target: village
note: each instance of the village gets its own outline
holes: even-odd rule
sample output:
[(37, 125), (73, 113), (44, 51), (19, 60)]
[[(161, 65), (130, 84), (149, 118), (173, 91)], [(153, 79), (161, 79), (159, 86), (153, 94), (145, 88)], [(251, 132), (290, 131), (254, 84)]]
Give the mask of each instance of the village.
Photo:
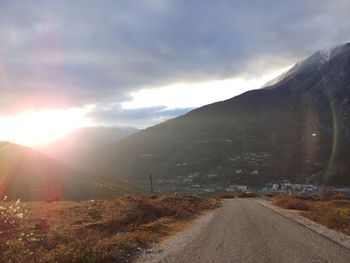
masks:
[(316, 193), (329, 194), (341, 194), (350, 195), (350, 188), (346, 187), (342, 187), (322, 186), (314, 184), (302, 184), (292, 183), (287, 180), (282, 181), (284, 182), (279, 182), (267, 183), (262, 187), (243, 185), (245, 184), (232, 184), (225, 187), (220, 186), (212, 187), (201, 186), (200, 184), (196, 184), (188, 187), (192, 192), (203, 193), (247, 193), (254, 192), (264, 194), (270, 193), (281, 194), (288, 194), (290, 195), (294, 194), (307, 195)]
[[(330, 194), (337, 194), (335, 193), (350, 195), (350, 187), (336, 187), (320, 185), (315, 183), (294, 183), (287, 179), (280, 181), (266, 183), (260, 186), (254, 185), (254, 186), (246, 184), (239, 184), (231, 183), (226, 185), (221, 182), (216, 184), (211, 183), (210, 185), (206, 183), (201, 183), (194, 180), (199, 174), (192, 174), (185, 178), (179, 176), (174, 179), (164, 180), (157, 180), (155, 187), (156, 191), (162, 192), (166, 189), (172, 188), (173, 191), (182, 192), (187, 192), (200, 194), (233, 193), (246, 193), (255, 192), (263, 194), (271, 193), (278, 194), (296, 194), (305, 195), (317, 193)], [(206, 177), (212, 178), (219, 177), (215, 174), (210, 174)], [(180, 182), (187, 185), (186, 186), (178, 185)], [(168, 183), (168, 187), (161, 186)]]

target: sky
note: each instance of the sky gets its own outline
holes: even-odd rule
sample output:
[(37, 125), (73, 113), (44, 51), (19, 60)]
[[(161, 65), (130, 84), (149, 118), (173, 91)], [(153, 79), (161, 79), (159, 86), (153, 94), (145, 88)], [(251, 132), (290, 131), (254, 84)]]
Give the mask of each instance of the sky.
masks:
[[(248, 90), (259, 88), (268, 81), (285, 71), (298, 61), (318, 50), (335, 46), (350, 41), (350, 25), (348, 17), (350, 10), (350, 0), (287, 0), (283, 1), (267, 0), (236, 1), (220, 0), (144, 0), (124, 1), (62, 0), (58, 1), (42, 0), (0, 0), (0, 139), (9, 139), (15, 131), (31, 129), (31, 133), (53, 134), (57, 126), (52, 124), (53, 117), (63, 128), (60, 135), (81, 126), (128, 126), (143, 128), (182, 114), (206, 104), (230, 98)], [(29, 120), (34, 120), (37, 125), (34, 129)]]

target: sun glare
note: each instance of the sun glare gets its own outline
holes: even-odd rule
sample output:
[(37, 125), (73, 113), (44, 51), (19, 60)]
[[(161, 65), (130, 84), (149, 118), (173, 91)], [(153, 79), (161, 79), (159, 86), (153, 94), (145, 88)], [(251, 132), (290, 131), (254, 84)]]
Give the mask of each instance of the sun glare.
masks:
[(89, 125), (89, 119), (85, 117), (87, 113), (92, 107), (85, 107), (83, 108), (55, 109), (51, 110), (27, 111), (15, 116), (0, 116), (0, 140), (5, 141), (9, 141), (29, 146), (43, 145), (60, 138), (75, 130), (75, 129)]

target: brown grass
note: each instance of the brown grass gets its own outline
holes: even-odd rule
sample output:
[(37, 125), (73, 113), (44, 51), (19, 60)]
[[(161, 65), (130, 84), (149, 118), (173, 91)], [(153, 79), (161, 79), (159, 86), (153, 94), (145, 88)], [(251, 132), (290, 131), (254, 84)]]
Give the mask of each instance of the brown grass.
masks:
[(238, 194), (238, 197), (241, 198), (254, 198), (259, 197), (261, 196), (257, 193), (251, 192), (253, 193), (242, 193)]
[(232, 199), (236, 197), (236, 195), (232, 193), (226, 193), (219, 195), (219, 198), (226, 199)]
[(277, 196), (271, 199), (271, 201), (273, 204), (286, 209), (291, 209), (299, 211), (299, 214), (312, 220), (323, 225), (327, 226), (328, 228), (343, 232), (348, 235), (350, 235), (350, 198), (347, 196), (339, 195), (324, 197), (317, 195), (313, 195), (311, 196)]
[(142, 250), (148, 248), (153, 244), (158, 242), (178, 229), (180, 225), (206, 210), (217, 208), (220, 204), (217, 199), (202, 199), (191, 196), (166, 195), (168, 196), (127, 196), (112, 200), (73, 202), (39, 202), (25, 203), (27, 211), (26, 217), (14, 231), (0, 234), (0, 253), (2, 262), (126, 262)]
[(289, 198), (285, 198), (277, 197), (279, 198), (275, 198), (273, 203), (276, 205), (285, 209), (299, 210), (306, 211), (310, 210), (310, 203), (307, 201), (299, 199), (294, 197)]
[(236, 197), (241, 198), (254, 198), (259, 197), (261, 196), (257, 193), (251, 192), (253, 193), (248, 193), (242, 192), (244, 193), (226, 193), (220, 194), (219, 193), (218, 198), (227, 199), (238, 198)]

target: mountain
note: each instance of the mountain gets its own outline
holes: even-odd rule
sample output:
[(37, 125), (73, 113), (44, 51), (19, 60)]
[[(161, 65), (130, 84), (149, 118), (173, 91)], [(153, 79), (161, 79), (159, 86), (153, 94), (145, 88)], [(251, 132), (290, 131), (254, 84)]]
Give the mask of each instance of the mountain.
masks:
[(252, 90), (233, 98), (201, 107), (184, 115), (136, 133), (115, 144), (96, 148), (79, 156), (75, 162), (93, 171), (102, 171), (144, 186), (148, 185), (148, 174), (152, 172), (157, 188), (164, 190), (181, 190), (201, 186), (222, 187), (235, 183), (253, 185), (260, 185), (285, 179), (300, 183), (309, 182), (336, 185), (350, 185), (350, 47), (349, 43), (328, 51), (319, 51), (297, 64), (290, 70), (261, 89)]
[(75, 199), (108, 198), (123, 194), (137, 191), (136, 187), (130, 185), (119, 181), (72, 169), (63, 165), (59, 162), (30, 148), (7, 142), (0, 142), (0, 196), (6, 195), (11, 199), (20, 198), (26, 200), (44, 200)]
[(81, 152), (97, 146), (115, 143), (128, 136), (138, 131), (138, 129), (130, 127), (84, 127), (76, 130), (72, 132), (67, 136), (44, 145), (38, 146), (36, 149), (52, 157), (65, 163), (70, 163), (72, 157)]

